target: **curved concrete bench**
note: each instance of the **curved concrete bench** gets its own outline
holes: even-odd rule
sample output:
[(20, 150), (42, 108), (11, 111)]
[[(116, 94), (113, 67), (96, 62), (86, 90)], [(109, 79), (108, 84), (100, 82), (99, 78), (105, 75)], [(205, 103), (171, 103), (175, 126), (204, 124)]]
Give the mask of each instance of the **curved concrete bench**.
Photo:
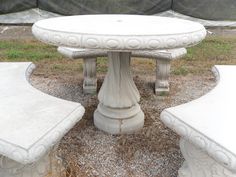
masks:
[[(177, 59), (180, 58), (186, 54), (187, 52), (185, 48), (182, 48), (178, 49), (165, 50), (141, 51), (136, 51), (132, 52), (132, 56), (135, 57), (140, 57), (147, 58), (156, 59), (156, 76), (155, 89), (155, 93), (159, 94), (160, 93), (169, 91), (169, 82), (168, 82), (170, 70), (170, 64), (171, 60)], [(102, 50), (97, 50), (79, 49), (64, 47), (58, 47), (58, 52), (69, 58), (74, 59), (83, 58), (84, 64), (84, 78), (83, 89), (85, 93), (96, 93), (97, 88), (96, 67), (96, 58), (99, 57), (105, 57), (107, 56), (107, 52)]]
[(174, 107), (166, 109), (161, 113), (161, 120), (170, 128), (181, 136), (180, 145), (181, 150), (184, 157), (185, 161), (182, 167), (179, 171), (179, 177), (236, 177), (236, 144), (235, 140), (236, 130), (235, 126), (236, 124), (236, 66), (215, 66), (213, 70), (219, 83), (214, 89), (204, 96), (188, 103)]
[(60, 140), (82, 117), (84, 113), (84, 109), (81, 104), (63, 100), (43, 93), (34, 88), (28, 83), (28, 79), (35, 66), (31, 63), (0, 63), (0, 177), (45, 177), (50, 170), (50, 151)]

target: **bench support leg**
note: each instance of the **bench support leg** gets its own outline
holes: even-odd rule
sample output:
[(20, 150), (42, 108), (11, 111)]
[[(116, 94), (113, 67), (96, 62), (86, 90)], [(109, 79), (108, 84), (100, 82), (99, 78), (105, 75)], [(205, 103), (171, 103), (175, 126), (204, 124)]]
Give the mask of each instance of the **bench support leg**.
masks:
[(170, 67), (170, 60), (156, 60), (156, 76), (155, 89), (155, 93), (157, 94), (168, 93), (169, 91), (169, 83), (168, 79), (169, 81)]
[(57, 157), (54, 150), (53, 151), (49, 153), (34, 163), (30, 164), (24, 165), (8, 158), (4, 156), (0, 155), (0, 177), (62, 177), (64, 172), (64, 169), (60, 158)]
[(0, 156), (0, 176), (3, 177), (44, 177), (50, 173), (50, 164), (49, 155), (48, 155), (44, 157), (39, 161), (37, 162), (32, 164), (26, 165), (21, 164), (6, 157), (2, 156)]
[(236, 177), (236, 173), (233, 173), (218, 163), (207, 154), (187, 141), (181, 137), (180, 144), (181, 151), (185, 159), (185, 161), (182, 167), (180, 168), (178, 177)]
[(140, 94), (136, 87), (131, 73), (130, 64), (130, 60), (131, 52), (108, 52), (108, 72), (99, 93), (98, 98), (100, 102), (97, 109), (94, 114), (94, 122), (95, 126), (104, 131), (109, 133), (114, 134), (130, 133), (138, 130), (143, 127), (144, 123), (144, 115), (138, 103), (140, 99)]
[(96, 70), (96, 58), (87, 58), (83, 59), (83, 76), (84, 74), (83, 89), (84, 93), (95, 94), (96, 94), (97, 89), (97, 85)]

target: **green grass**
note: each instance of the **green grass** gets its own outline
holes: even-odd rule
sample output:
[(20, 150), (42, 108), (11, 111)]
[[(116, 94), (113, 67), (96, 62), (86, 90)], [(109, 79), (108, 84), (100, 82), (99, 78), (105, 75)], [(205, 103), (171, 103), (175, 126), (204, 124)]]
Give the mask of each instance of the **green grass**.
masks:
[[(19, 40), (9, 40), (7, 41), (0, 41), (0, 61), (16, 62), (17, 61), (29, 61), (33, 62), (40, 67), (38, 70), (41, 73), (45, 73), (49, 75), (59, 73), (64, 71), (73, 67), (71, 65), (70, 63), (73, 62), (65, 58), (60, 54), (56, 51), (56, 47), (54, 46), (47, 45), (35, 40), (27, 40), (23, 41)], [(74, 68), (71, 70), (77, 70), (82, 71), (82, 64), (81, 67), (79, 67), (75, 69)]]
[(58, 54), (54, 52), (47, 51), (43, 52), (42, 51), (34, 50), (35, 48), (31, 50), (26, 52), (26, 51), (18, 49), (13, 49), (7, 50), (4, 52), (5, 56), (6, 59), (10, 61), (38, 61), (46, 59), (57, 59), (63, 57)]
[(230, 39), (226, 39), (217, 37), (212, 37), (208, 38), (203, 42), (194, 47), (188, 49), (188, 52), (185, 58), (187, 60), (199, 60), (207, 58), (215, 58), (222, 55), (227, 55), (231, 52), (235, 45), (235, 41), (234, 41)]
[(181, 66), (177, 68), (172, 71), (173, 74), (176, 75), (183, 75), (184, 76), (188, 74), (189, 72), (189, 71), (185, 66)]
[(108, 61), (106, 57), (99, 57), (97, 61), (97, 72), (106, 73), (107, 71), (107, 61)]
[[(0, 61), (31, 61), (35, 63), (38, 67), (37, 72), (42, 74), (43, 72), (47, 75), (66, 74), (72, 75), (79, 72), (82, 73), (82, 60), (70, 60), (64, 57), (56, 51), (56, 47), (49, 45), (44, 44), (36, 40), (8, 40), (4, 41), (0, 41)], [(211, 67), (216, 64), (236, 64), (236, 36), (211, 36), (206, 38), (203, 42), (193, 47), (188, 48), (188, 54), (181, 59), (176, 60), (172, 62), (171, 69), (173, 75), (177, 75), (184, 76), (188, 74), (204, 74), (210, 71)], [(137, 59), (132, 60), (132, 67), (134, 72), (140, 74), (144, 73), (151, 74), (155, 74), (155, 60), (147, 59)], [(97, 61), (97, 72), (103, 74), (107, 72), (107, 58), (103, 57), (99, 57)]]
[(4, 41), (0, 41), (0, 49), (8, 49), (6, 50), (12, 49), (16, 50), (17, 49), (21, 50), (34, 49), (36, 46), (37, 48), (38, 49), (44, 49), (42, 50), (46, 49), (46, 50), (55, 48), (56, 47), (46, 45), (42, 43), (37, 42), (39, 41), (30, 40), (26, 41), (16, 40), (2, 40)]
[(45, 45), (36, 41), (20, 41), (15, 40), (11, 41), (0, 41), (0, 60), (11, 61), (36, 61), (52, 59), (59, 59), (63, 58), (60, 54), (56, 52), (56, 48), (53, 46), (51, 46)]
[(177, 75), (198, 74), (205, 74), (205, 73), (210, 71), (212, 66), (218, 64), (236, 64), (236, 37), (234, 36), (230, 37), (216, 36), (211, 36), (206, 38), (203, 42), (193, 47), (187, 49), (188, 52), (186, 56), (181, 59), (177, 60), (173, 62), (172, 73), (172, 74)]

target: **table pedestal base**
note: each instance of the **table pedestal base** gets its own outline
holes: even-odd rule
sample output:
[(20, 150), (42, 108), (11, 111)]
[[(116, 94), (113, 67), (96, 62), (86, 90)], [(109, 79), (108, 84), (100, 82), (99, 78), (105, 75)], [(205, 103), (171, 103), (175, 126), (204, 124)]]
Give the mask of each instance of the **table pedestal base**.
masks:
[(108, 52), (108, 72), (99, 93), (98, 98), (100, 102), (97, 109), (94, 114), (94, 123), (96, 127), (104, 131), (112, 134), (116, 134), (131, 133), (138, 130), (143, 127), (144, 123), (144, 115), (138, 103), (140, 99), (139, 93), (135, 85), (130, 69), (130, 60), (131, 52)]
[(144, 115), (142, 111), (138, 105), (131, 108), (118, 109), (108, 108), (110, 107), (101, 106), (101, 104), (99, 104), (98, 109), (95, 111), (94, 116), (94, 123), (96, 127), (108, 133), (114, 134), (118, 134), (131, 133), (136, 131), (142, 128), (144, 124)]

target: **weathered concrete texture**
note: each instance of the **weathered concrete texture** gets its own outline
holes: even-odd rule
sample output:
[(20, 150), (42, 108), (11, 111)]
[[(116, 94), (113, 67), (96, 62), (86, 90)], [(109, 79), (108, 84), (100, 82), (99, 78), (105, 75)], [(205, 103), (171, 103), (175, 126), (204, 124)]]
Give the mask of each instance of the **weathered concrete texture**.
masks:
[[(0, 137), (0, 160), (4, 158), (6, 163), (0, 164), (0, 174), (4, 173), (4, 177), (12, 177), (16, 167), (21, 169), (17, 177), (23, 174), (23, 177), (30, 177), (33, 175), (27, 172), (38, 166), (49, 166), (44, 163), (49, 163), (48, 160), (43, 160), (42, 165), (40, 161), (59, 141), (82, 117), (84, 113), (84, 108), (78, 103), (63, 100), (43, 93), (32, 87), (28, 82), (29, 77), (34, 68), (33, 63), (3, 63), (0, 64), (0, 118), (0, 128), (1, 132)], [(43, 170), (43, 174), (35, 172), (39, 177), (44, 176), (47, 170)], [(19, 168), (24, 165), (28, 166), (27, 168)]]
[(236, 131), (235, 130), (235, 105), (236, 95), (235, 93), (236, 85), (234, 81), (236, 76), (236, 66), (228, 66), (220, 65), (213, 68), (213, 72), (215, 73), (218, 84), (211, 92), (200, 98), (191, 102), (164, 110), (161, 114), (161, 120), (170, 128), (180, 135), (182, 138), (180, 145), (181, 149), (186, 161), (179, 172), (179, 177), (183, 177), (191, 175), (193, 177), (206, 176), (204, 177), (218, 176), (222, 176), (236, 177), (236, 145), (234, 141)]

